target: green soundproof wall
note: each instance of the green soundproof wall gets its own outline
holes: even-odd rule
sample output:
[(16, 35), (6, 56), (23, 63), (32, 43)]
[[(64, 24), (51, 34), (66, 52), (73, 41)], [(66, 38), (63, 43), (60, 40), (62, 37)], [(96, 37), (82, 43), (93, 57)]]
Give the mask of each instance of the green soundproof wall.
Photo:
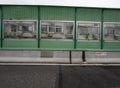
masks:
[(1, 11), (1, 6), (0, 8), (0, 49), (1, 47), (1, 33), (2, 27), (1, 29), (1, 24), (2, 18), (1, 20), (2, 16)]
[[(101, 22), (101, 18), (102, 10), (101, 9), (87, 8), (77, 8), (76, 20), (79, 21), (95, 22)], [(97, 41), (88, 40), (90, 41), (85, 40), (87, 41), (77, 41), (77, 48), (80, 49), (100, 49), (101, 47), (101, 41), (99, 41), (101, 40)]]
[[(41, 15), (40, 19), (43, 20), (52, 20), (67, 21), (73, 21), (74, 23), (74, 18), (75, 8), (63, 7), (41, 7), (40, 10), (40, 17)], [(65, 49), (63, 50), (68, 49), (73, 49), (74, 47), (74, 41), (72, 40), (68, 41), (56, 40), (49, 40), (51, 39), (47, 40), (41, 39), (40, 47), (46, 49), (44, 48), (49, 49), (58, 49), (62, 50)]]
[[(37, 22), (38, 16), (38, 10), (36, 6), (3, 6), (3, 20), (36, 20)], [(37, 39), (29, 40), (31, 39), (23, 39), (25, 40), (21, 39), (15, 39), (11, 40), (7, 39), (4, 39), (3, 44), (3, 48), (37, 48)]]
[[(104, 13), (104, 17), (103, 21), (106, 22), (120, 22), (120, 10), (114, 9), (105, 9), (103, 15)], [(109, 49), (110, 50), (115, 49), (116, 50), (120, 50), (120, 41), (115, 42), (117, 41), (113, 42), (114, 41), (104, 41), (104, 44), (103, 49)]]

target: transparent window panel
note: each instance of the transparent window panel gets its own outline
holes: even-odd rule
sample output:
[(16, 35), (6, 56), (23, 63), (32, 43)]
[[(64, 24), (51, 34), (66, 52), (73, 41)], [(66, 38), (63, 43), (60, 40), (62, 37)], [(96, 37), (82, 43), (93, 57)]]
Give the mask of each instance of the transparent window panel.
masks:
[(104, 23), (104, 40), (107, 41), (114, 41), (112, 42), (116, 41), (120, 41), (120, 23)]
[(41, 33), (41, 39), (50, 39), (65, 40), (72, 40), (73, 38), (73, 22), (69, 22), (59, 21), (43, 21), (45, 20), (41, 21), (41, 30), (42, 28)]
[(89, 63), (120, 63), (120, 52), (86, 52), (86, 61)]
[(78, 51), (72, 51), (72, 63), (75, 64), (76, 63), (77, 64), (82, 63), (82, 52)]
[(67, 51), (41, 51), (40, 56), (40, 58), (41, 62), (48, 63), (69, 63), (69, 52)]
[(4, 38), (7, 39), (33, 39), (37, 38), (37, 28), (36, 30), (37, 22), (35, 21), (17, 21), (11, 20), (13, 21), (6, 21), (2, 22), (4, 23)]
[(100, 38), (100, 22), (77, 22), (77, 40), (99, 40)]

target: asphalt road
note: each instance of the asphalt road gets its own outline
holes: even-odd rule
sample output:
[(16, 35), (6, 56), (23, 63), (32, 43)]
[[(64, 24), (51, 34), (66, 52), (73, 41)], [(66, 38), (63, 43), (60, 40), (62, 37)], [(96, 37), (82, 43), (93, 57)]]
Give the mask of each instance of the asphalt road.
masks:
[(120, 88), (120, 66), (83, 66), (0, 66), (0, 88)]

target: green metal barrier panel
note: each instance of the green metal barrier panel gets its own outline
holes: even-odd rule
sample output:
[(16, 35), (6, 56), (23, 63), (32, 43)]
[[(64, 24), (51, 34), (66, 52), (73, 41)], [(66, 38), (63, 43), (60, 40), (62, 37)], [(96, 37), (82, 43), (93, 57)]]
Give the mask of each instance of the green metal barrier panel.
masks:
[(3, 48), (9, 48), (13, 49), (11, 48), (16, 49), (14, 48), (18, 49), (21, 48), (19, 49), (23, 48), (27, 49), (28, 48), (37, 48), (37, 40), (4, 40), (3, 43)]
[[(8, 20), (9, 22), (8, 22), (9, 24), (9, 26), (11, 21), (11, 23), (13, 22), (14, 22), (14, 28), (13, 27), (12, 24), (11, 24), (11, 29), (12, 27), (11, 32), (12, 33), (16, 31), (14, 30), (18, 30), (17, 29), (13, 30), (15, 28), (19, 26), (15, 26), (18, 24), (16, 23), (15, 25), (15, 21), (20, 23), (21, 20), (21, 24), (23, 24), (23, 26), (20, 27), (24, 27), (25, 30), (28, 29), (26, 25), (25, 27), (24, 25), (23, 22), (27, 20), (31, 21), (32, 20), (37, 20), (38, 18), (38, 11), (37, 7), (33, 6), (2, 6), (3, 12), (3, 20)], [(15, 39), (12, 40), (12, 37), (10, 40), (9, 37), (6, 41), (6, 39), (3, 40), (3, 48), (37, 48), (37, 40), (35, 39), (31, 41), (32, 40), (22, 39), (24, 40), (20, 39), (22, 40), (17, 39), (13, 40)], [(5, 32), (3, 28), (3, 33), (5, 34), (7, 32)], [(5, 24), (3, 21), (4, 26), (6, 25), (8, 25), (8, 24)], [(4, 36), (5, 39), (5, 35), (4, 34)], [(20, 28), (18, 29), (19, 30), (20, 30)], [(6, 27), (4, 27), (2, 27), (4, 28)], [(30, 36), (30, 33), (29, 34)]]
[(100, 49), (100, 43), (98, 42), (85, 42), (81, 41), (83, 42), (77, 42), (77, 49), (83, 49), (81, 50), (86, 49), (94, 49), (92, 50), (96, 49)]
[(29, 20), (33, 20), (34, 18), (34, 20), (38, 18), (37, 14), (38, 15), (37, 11), (38, 13), (37, 8), (38, 7), (32, 6), (3, 6), (3, 19), (8, 20), (14, 20), (12, 19), (21, 20), (25, 20), (25, 19)]
[(106, 10), (105, 8), (104, 13), (104, 22), (120, 22), (120, 10), (110, 10), (112, 9)]
[(82, 8), (77, 8), (77, 18), (76, 16), (77, 21), (101, 21), (101, 9), (96, 9)]
[[(82, 30), (81, 31), (83, 30), (81, 29), (82, 27), (85, 31), (85, 26), (86, 24), (86, 28), (87, 30), (87, 25), (90, 25), (91, 23), (91, 26), (93, 21), (95, 25), (96, 24), (98, 24), (95, 22), (99, 22), (100, 24), (101, 20), (101, 13), (102, 15), (101, 11), (103, 10), (99, 9), (95, 9), (83, 8), (77, 8), (76, 18), (77, 22), (76, 26), (77, 25), (76, 31), (77, 30), (78, 31)], [(100, 46), (100, 41), (96, 40), (98, 41), (91, 40), (87, 41), (89, 40), (84, 41), (86, 40), (82, 41), (82, 40), (79, 41), (78, 39), (77, 44), (77, 49), (100, 49), (101, 45)], [(100, 29), (101, 31), (100, 27), (101, 28), (99, 23), (99, 31)], [(77, 36), (81, 36), (81, 34), (78, 35), (78, 32), (77, 35)], [(87, 36), (88, 33), (84, 35), (85, 36)], [(81, 27), (80, 29), (79, 27), (80, 27), (81, 24)], [(79, 25), (79, 26), (78, 28), (78, 23)], [(92, 35), (93, 37), (95, 36), (93, 35)], [(83, 24), (84, 22), (84, 26)], [(89, 27), (88, 29), (90, 29)]]
[(0, 49), (1, 47), (1, 38), (0, 40)]
[[(8, 5), (4, 5), (0, 7), (0, 48), (3, 49), (30, 49), (43, 50), (41, 49), (50, 50), (98, 50), (102, 51), (107, 50), (114, 50), (119, 51), (120, 49), (120, 20), (120, 10), (118, 9), (110, 9), (90, 8), (70, 7), (50, 6), (32, 6)], [(3, 39), (3, 41), (1, 37), (5, 38)]]
[(2, 48), (2, 8), (0, 6), (0, 48)]
[(0, 40), (1, 38), (1, 7), (0, 9)]
[(73, 47), (74, 44), (73, 43), (75, 42), (71, 41), (63, 41), (49, 40), (41, 40), (41, 45), (40, 45), (42, 49), (58, 49), (62, 50), (63, 48), (63, 50), (67, 49), (71, 49), (69, 50), (73, 49), (74, 45)]
[[(106, 41), (105, 41), (103, 46), (105, 46), (102, 48), (107, 49), (111, 49), (109, 50), (114, 49), (120, 50), (120, 39), (119, 41), (120, 38), (119, 38), (120, 36), (119, 32), (120, 34), (120, 27), (119, 29), (120, 23), (119, 25), (120, 19), (120, 10), (116, 10), (106, 9), (104, 11), (104, 15), (103, 13), (104, 17), (103, 21), (105, 22), (108, 22), (108, 26), (110, 27), (110, 24), (112, 28), (108, 28), (109, 31), (114, 31), (112, 38), (111, 39), (113, 40), (110, 42), (108, 41), (109, 39), (107, 41), (107, 39), (105, 36), (107, 36), (105, 33), (104, 31), (104, 38), (105, 39), (106, 38), (106, 40)], [(116, 38), (115, 36), (118, 36), (119, 39)], [(110, 37), (112, 37), (110, 35), (108, 36)], [(106, 30), (108, 29), (104, 29), (105, 32), (105, 30)], [(109, 23), (110, 22), (112, 23)]]
[(117, 50), (120, 50), (120, 42), (105, 42), (104, 45), (103, 49), (104, 47), (104, 49), (115, 50), (113, 49)]
[(0, 40), (1, 38), (1, 29), (2, 31), (1, 26), (1, 18), (0, 21)]
[[(44, 24), (43, 19), (45, 21), (46, 20), (50, 20), (48, 21), (52, 22), (52, 20), (57, 21), (58, 21), (58, 20), (62, 22), (63, 21), (68, 21), (66, 22), (70, 21), (74, 21), (74, 13), (75, 9), (74, 8), (62, 7), (40, 7), (40, 19), (42, 20), (41, 25), (43, 21)], [(74, 41), (73, 42), (71, 38), (71, 41), (63, 40), (54, 40), (50, 39), (44, 40), (45, 39), (41, 40), (40, 48), (46, 48), (51, 49), (49, 48), (54, 49), (73, 49), (73, 45)], [(41, 38), (43, 34), (41, 32)], [(64, 27), (63, 30), (65, 30)], [(48, 34), (49, 36), (49, 33)]]
[(62, 7), (40, 7), (40, 12), (41, 18), (39, 19), (44, 20), (64, 20), (62, 21), (67, 20), (71, 20), (69, 21), (74, 20), (74, 13), (75, 9), (74, 8)]

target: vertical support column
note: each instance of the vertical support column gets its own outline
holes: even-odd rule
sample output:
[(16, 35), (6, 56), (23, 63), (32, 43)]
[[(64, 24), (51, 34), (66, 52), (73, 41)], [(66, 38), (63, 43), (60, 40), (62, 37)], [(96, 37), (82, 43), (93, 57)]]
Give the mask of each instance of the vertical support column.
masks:
[(82, 56), (83, 62), (86, 62), (85, 55), (85, 51), (82, 51)]
[(1, 31), (0, 29), (1, 33), (1, 49), (3, 46), (3, 11), (2, 6), (0, 6), (1, 12), (1, 21), (0, 19), (1, 23), (1, 29), (0, 27)]
[(40, 6), (38, 6), (38, 48), (40, 48)]
[(70, 64), (72, 64), (72, 58), (71, 49), (69, 52), (69, 56)]
[(75, 21), (74, 24), (74, 49), (76, 49), (76, 42), (77, 44), (76, 35), (76, 20), (77, 8), (75, 8), (74, 21)]
[(103, 13), (104, 15), (104, 9), (102, 9), (101, 16), (101, 49), (103, 49), (103, 42), (104, 44), (103, 35), (103, 22), (104, 18)]

